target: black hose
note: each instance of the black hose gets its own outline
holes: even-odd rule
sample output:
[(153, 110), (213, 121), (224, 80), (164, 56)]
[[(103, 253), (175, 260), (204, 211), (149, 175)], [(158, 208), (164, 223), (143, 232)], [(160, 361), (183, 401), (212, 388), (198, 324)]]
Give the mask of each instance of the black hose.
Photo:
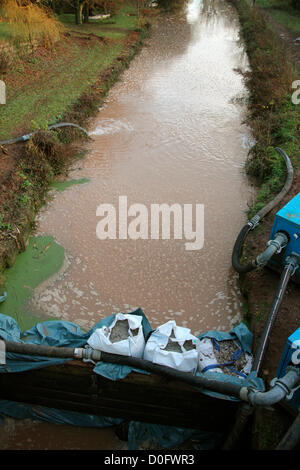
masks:
[(243, 274), (252, 271), (256, 266), (255, 262), (252, 261), (246, 265), (242, 265), (240, 262), (240, 258), (242, 253), (242, 249), (244, 244), (244, 242), (248, 234), (252, 227), (251, 227), (248, 222), (241, 230), (237, 238), (233, 249), (232, 256), (232, 265), (235, 270), (236, 271), (241, 274)]
[[(245, 240), (250, 230), (254, 229), (259, 222), (280, 202), (290, 189), (292, 184), (294, 171), (288, 155), (280, 148), (276, 147), (275, 149), (283, 158), (285, 162), (287, 170), (287, 176), (284, 186), (278, 195), (258, 212), (241, 230), (237, 238), (233, 249), (232, 258), (232, 266), (238, 273), (243, 274), (254, 270), (257, 266), (256, 259), (245, 265), (241, 265), (240, 258)], [(254, 407), (250, 407), (247, 403), (241, 404), (237, 414), (235, 423), (232, 430), (229, 434), (226, 441), (223, 446), (223, 450), (229, 450), (235, 448), (243, 432), (247, 425), (249, 418), (254, 411)], [(262, 337), (258, 354), (255, 357), (252, 370), (260, 369), (267, 345), (268, 341), (268, 337), (270, 330), (267, 322), (265, 329), (265, 333)], [(276, 296), (269, 315), (270, 321), (274, 324), (276, 314), (281, 303), (280, 299)], [(281, 292), (280, 290), (277, 295)]]
[(258, 376), (259, 375), (268, 344), (271, 332), (277, 316), (278, 311), (282, 302), (284, 294), (291, 276), (294, 272), (295, 268), (297, 265), (297, 260), (291, 256), (287, 261), (282, 272), (277, 290), (267, 319), (263, 333), (260, 340), (260, 343), (257, 350), (252, 367), (252, 371), (257, 371)]
[(241, 230), (235, 242), (232, 254), (232, 266), (238, 273), (243, 274), (249, 272), (253, 270), (257, 267), (256, 259), (254, 259), (249, 263), (245, 265), (241, 265), (240, 258), (242, 253), (242, 249), (246, 238), (250, 230), (254, 229), (260, 220), (262, 220), (283, 198), (287, 194), (290, 189), (292, 184), (294, 171), (290, 160), (287, 154), (280, 148), (276, 147), (275, 149), (283, 158), (285, 162), (287, 170), (287, 175), (286, 180), (284, 186), (278, 195), (258, 212)]
[(212, 379), (205, 377), (196, 376), (191, 373), (185, 372), (169, 367), (153, 363), (153, 362), (138, 358), (125, 356), (102, 352), (101, 355), (101, 361), (106, 362), (129, 366), (167, 377), (181, 380), (192, 385), (218, 393), (222, 395), (226, 395), (240, 399), (240, 393), (243, 381), (241, 381), (241, 386), (234, 383), (218, 381), (219, 380)]
[[(30, 133), (19, 137), (6, 140), (0, 141), (0, 145), (6, 145), (13, 144), (15, 143), (28, 141), (31, 137), (39, 131), (35, 131), (35, 132)], [(48, 130), (56, 129), (64, 127), (74, 127), (80, 130), (86, 134), (87, 136), (89, 135), (87, 131), (85, 129), (78, 125), (73, 123), (63, 122), (62, 123), (58, 123), (48, 126)]]
[[(156, 364), (143, 359), (103, 352), (101, 352), (101, 361), (111, 363), (129, 366), (147, 371), (159, 375), (176, 379), (181, 380), (193, 386), (209, 390), (224, 395), (240, 399), (240, 392), (243, 385), (243, 379), (240, 385), (228, 382), (223, 382), (205, 377), (196, 376), (191, 373), (179, 371), (173, 368)], [(21, 343), (5, 341), (6, 351), (19, 354), (63, 358), (75, 359), (76, 355), (76, 348), (60, 347), (52, 347), (27, 343)], [(95, 352), (99, 354), (100, 351)]]

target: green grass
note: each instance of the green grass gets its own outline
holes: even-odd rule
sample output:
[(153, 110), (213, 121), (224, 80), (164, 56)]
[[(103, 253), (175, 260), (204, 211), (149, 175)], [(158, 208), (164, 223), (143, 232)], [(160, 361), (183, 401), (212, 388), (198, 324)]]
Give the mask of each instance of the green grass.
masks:
[(134, 14), (136, 11), (134, 7), (128, 6), (124, 6), (118, 13), (109, 18), (93, 20), (90, 20), (89, 23), (85, 23), (81, 25), (75, 25), (75, 14), (63, 14), (58, 16), (59, 21), (61, 22), (70, 29), (80, 32), (87, 33), (93, 33), (100, 36), (112, 37), (109, 33), (114, 32), (113, 37), (118, 33), (119, 35), (126, 34), (126, 31), (134, 30), (137, 26), (137, 16), (128, 16), (129, 13)]
[(12, 40), (13, 36), (12, 28), (9, 24), (2, 22), (0, 22), (0, 42), (1, 40), (5, 41), (9, 41)]
[[(59, 15), (58, 19), (63, 23), (66, 28), (72, 32), (85, 33), (107, 38), (114, 41), (106, 45), (102, 42), (97, 43), (85, 41), (80, 47), (76, 41), (69, 45), (65, 55), (60, 53), (50, 61), (33, 55), (28, 57), (23, 61), (16, 61), (13, 70), (13, 78), (10, 83), (10, 77), (4, 77), (7, 81), (7, 104), (1, 108), (0, 140), (15, 136), (20, 132), (29, 132), (35, 129), (57, 121), (67, 112), (78, 98), (95, 82), (102, 70), (109, 66), (120, 53), (127, 33), (137, 28), (138, 16), (128, 16), (128, 12), (135, 14), (136, 10), (133, 6), (127, 5), (111, 18), (100, 20), (91, 20), (89, 24), (75, 25), (75, 14), (67, 14)], [(0, 39), (12, 39), (11, 27), (4, 23), (0, 23)], [(32, 83), (22, 84), (22, 76), (33, 73)]]
[[(63, 115), (87, 88), (96, 80), (100, 73), (104, 69), (115, 59), (122, 49), (122, 42), (104, 48), (101, 43), (82, 48), (75, 44), (72, 45), (70, 61), (62, 57), (51, 62), (43, 63), (43, 74), (37, 82), (23, 88), (11, 88), (7, 85), (7, 103), (1, 110), (1, 120), (0, 139), (5, 139), (17, 134), (19, 128), (30, 132), (34, 126), (43, 126), (47, 123), (52, 123), (59, 120)], [(19, 70), (20, 84), (23, 71)], [(38, 67), (42, 64), (33, 64), (33, 67)]]
[(285, 164), (282, 158), (274, 149), (276, 145), (284, 149), (290, 157), (295, 170), (299, 167), (300, 157), (300, 144), (298, 132), (298, 124), (300, 121), (300, 106), (292, 103), (289, 96), (278, 110), (276, 126), (272, 133), (272, 137), (273, 145), (265, 148), (265, 154), (270, 163), (269, 176), (265, 178), (257, 194), (256, 202), (250, 209), (248, 214), (249, 218), (256, 214), (261, 208), (279, 192), (283, 185), (286, 177), (286, 169)]
[(232, 0), (239, 13), (241, 24), (241, 30), (245, 43), (250, 63), (251, 71), (247, 76), (245, 81), (250, 93), (248, 123), (251, 128), (255, 143), (251, 150), (247, 160), (246, 168), (249, 175), (256, 177), (259, 188), (255, 203), (248, 212), (249, 219), (279, 193), (284, 183), (286, 175), (286, 168), (282, 157), (275, 151), (275, 147), (281, 147), (289, 156), (296, 171), (299, 167), (300, 157), (299, 124), (300, 120), (300, 106), (293, 103), (291, 98), (292, 92), (292, 82), (297, 78), (296, 73), (287, 58), (276, 37), (275, 31), (268, 26), (268, 21), (263, 19), (260, 10), (252, 8), (251, 4), (246, 0)]
[(64, 191), (70, 187), (74, 185), (83, 184), (87, 183), (91, 180), (87, 178), (81, 178), (81, 179), (65, 181), (56, 181), (50, 184), (50, 186), (58, 191)]
[(256, 3), (267, 11), (270, 16), (296, 36), (300, 36), (300, 11), (293, 8), (288, 3), (281, 0), (256, 0)]

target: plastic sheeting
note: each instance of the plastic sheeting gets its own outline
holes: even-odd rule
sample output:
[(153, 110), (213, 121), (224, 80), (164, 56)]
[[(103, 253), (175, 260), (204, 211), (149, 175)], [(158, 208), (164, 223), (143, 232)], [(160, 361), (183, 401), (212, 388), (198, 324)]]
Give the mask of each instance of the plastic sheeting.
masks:
[[(18, 419), (33, 419), (33, 420), (49, 422), (60, 425), (63, 424), (73, 425), (83, 427), (97, 427), (101, 428), (121, 424), (122, 419), (103, 417), (93, 415), (74, 412), (71, 411), (59, 410), (38, 405), (34, 406), (22, 403), (15, 402), (7, 400), (0, 400), (0, 414), (6, 415)], [(0, 425), (1, 423), (1, 415), (0, 417)]]
[[(50, 321), (39, 323), (29, 330), (23, 333), (19, 329), (17, 322), (11, 317), (0, 314), (0, 338), (7, 341), (13, 341), (60, 347), (84, 347), (92, 333), (98, 328), (110, 325), (116, 316), (114, 314), (100, 321), (88, 332), (83, 332), (77, 324), (64, 321)], [(205, 449), (209, 448), (218, 437), (215, 433), (199, 433), (199, 431), (143, 423), (131, 422), (129, 428), (129, 449), (138, 449), (142, 442), (147, 441), (161, 448), (167, 448), (180, 444), (192, 436), (201, 440)], [(17, 418), (22, 419), (29, 417), (33, 419), (43, 420), (55, 423), (62, 423), (80, 426), (94, 426), (98, 427), (115, 425), (121, 422), (120, 420), (64, 411), (38, 406), (33, 407), (25, 404), (19, 404), (5, 400), (0, 400), (0, 413)], [(69, 359), (46, 358), (7, 353), (7, 364), (0, 366), (0, 373), (14, 373), (67, 362)], [(252, 339), (252, 334), (244, 324), (241, 323), (228, 333), (212, 330), (200, 335), (199, 339), (204, 337), (213, 338), (219, 341), (236, 339), (244, 351), (251, 353)], [(98, 362), (93, 369), (95, 373), (112, 380), (118, 380), (127, 376), (133, 370), (142, 373), (148, 372), (126, 366)], [(146, 341), (152, 330), (149, 322), (141, 309), (136, 309), (132, 314), (142, 316), (142, 326)], [(206, 371), (205, 376), (215, 377), (219, 380), (232, 382), (240, 384), (242, 379), (226, 374), (220, 374)], [(247, 385), (251, 384), (264, 391), (264, 382), (258, 378), (255, 373), (251, 373), (243, 383)], [(205, 390), (201, 390), (202, 393), (215, 397), (230, 400), (236, 399)]]
[[(0, 314), (0, 338), (6, 341), (12, 341), (24, 343), (29, 343), (47, 346), (80, 348), (85, 346), (88, 339), (96, 329), (111, 325), (115, 317), (114, 314), (100, 321), (89, 332), (83, 332), (79, 326), (73, 323), (65, 321), (49, 321), (38, 323), (32, 328), (22, 333), (19, 328), (17, 322), (11, 317)], [(37, 356), (28, 356), (12, 353), (7, 353), (7, 364), (0, 367), (0, 373), (11, 373), (18, 372), (65, 363), (73, 359), (46, 358)], [(125, 377), (133, 370), (142, 373), (148, 373), (138, 369), (134, 369), (127, 366), (119, 366), (112, 364), (98, 362), (95, 366), (94, 372), (112, 380), (118, 380)], [(142, 325), (145, 338), (147, 338), (151, 331), (151, 327), (146, 317), (140, 308), (130, 313), (132, 314), (142, 316)]]
[(216, 447), (217, 442), (222, 438), (222, 434), (211, 432), (204, 432), (183, 428), (179, 428), (162, 425), (151, 424), (138, 422), (129, 422), (128, 441), (128, 446), (129, 450), (144, 449), (142, 450), (153, 449), (167, 449), (180, 445), (187, 440), (191, 439), (197, 442), (197, 450), (210, 450)]

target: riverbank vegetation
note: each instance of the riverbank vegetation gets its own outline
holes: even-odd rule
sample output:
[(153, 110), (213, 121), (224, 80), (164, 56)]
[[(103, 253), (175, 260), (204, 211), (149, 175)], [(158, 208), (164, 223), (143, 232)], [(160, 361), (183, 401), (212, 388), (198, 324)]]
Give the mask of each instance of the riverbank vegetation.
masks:
[(250, 71), (244, 75), (246, 84), (249, 91), (249, 108), (248, 123), (251, 127), (255, 143), (250, 151), (246, 166), (248, 174), (255, 178), (260, 188), (255, 203), (249, 212), (249, 216), (253, 215), (271, 199), (281, 189), (285, 176), (285, 165), (281, 158), (274, 149), (279, 146), (284, 149), (290, 157), (295, 168), (299, 166), (300, 156), (299, 126), (300, 118), (300, 107), (293, 103), (292, 98), (293, 91), (292, 84), (297, 78), (297, 71), (290, 62), (279, 39), (259, 11), (246, 0), (232, 0), (239, 13), (241, 24), (241, 32), (244, 39), (250, 63)]
[[(52, 41), (46, 41), (36, 24), (28, 36), (28, 30), (11, 23), (14, 14), (10, 9), (1, 10), (0, 35), (0, 79), (6, 83), (6, 105), (1, 105), (0, 140), (6, 139), (37, 131), (27, 144), (17, 144), (0, 147), (0, 271), (14, 263), (17, 253), (24, 250), (25, 242), (33, 227), (35, 214), (42, 202), (50, 183), (62, 172), (67, 171), (68, 165), (78, 154), (78, 139), (82, 138), (80, 131), (72, 129), (52, 131), (47, 131), (48, 125), (63, 120), (85, 126), (88, 118), (97, 112), (107, 92), (138, 50), (147, 31), (149, 17), (155, 12), (151, 9), (142, 11), (139, 7), (140, 3), (135, 0), (122, 0), (113, 3), (118, 6), (110, 16), (110, 21), (105, 18), (77, 25), (72, 11), (58, 15), (53, 11), (47, 13), (50, 23), (58, 34)], [(30, 2), (16, 2), (27, 10), (27, 14), (31, 12)], [(47, 10), (43, 10), (41, 18)]]
[[(245, 75), (245, 81), (249, 91), (248, 122), (256, 144), (251, 148), (246, 165), (247, 174), (255, 179), (257, 190), (257, 197), (248, 214), (250, 218), (280, 191), (285, 181), (286, 171), (284, 162), (274, 149), (277, 146), (285, 150), (292, 160), (295, 172), (293, 186), (282, 202), (281, 207), (300, 191), (299, 165), (300, 159), (300, 105), (292, 102), (292, 95), (295, 91), (292, 87), (293, 82), (300, 78), (296, 65), (292, 63), (284, 42), (273, 25), (263, 13), (261, 8), (253, 7), (253, 3), (247, 0), (231, 0), (238, 10), (241, 26), (241, 34), (244, 40), (250, 63), (250, 69)], [(279, 281), (279, 276), (268, 269), (259, 269), (240, 277), (240, 285), (247, 302), (246, 316), (254, 337), (254, 351), (262, 333)], [(278, 316), (273, 327), (261, 373), (266, 383), (275, 376), (287, 339), (299, 326), (299, 311), (300, 295), (299, 286), (290, 282)], [(263, 408), (255, 412), (252, 427), (252, 448), (261, 450), (274, 449), (283, 436), (287, 426), (288, 416), (278, 410), (269, 411)], [(249, 233), (243, 257), (248, 261), (264, 250), (271, 230), (277, 207), (262, 221), (257, 229)], [(258, 5), (263, 1), (257, 0)], [(275, 426), (277, 432), (273, 432)]]
[(275, 20), (289, 31), (296, 36), (300, 36), (300, 0), (256, 0), (256, 4), (259, 6)]

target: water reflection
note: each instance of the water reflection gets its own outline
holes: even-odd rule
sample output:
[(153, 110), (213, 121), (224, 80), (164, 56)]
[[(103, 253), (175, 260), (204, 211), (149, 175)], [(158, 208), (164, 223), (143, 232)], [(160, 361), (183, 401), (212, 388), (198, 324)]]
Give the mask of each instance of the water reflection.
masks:
[(200, 15), (201, 10), (203, 6), (203, 0), (191, 0), (193, 1), (189, 1), (187, 7), (187, 16), (186, 14), (187, 22), (190, 23), (195, 23), (198, 19)]
[[(129, 311), (136, 307), (142, 307), (154, 327), (169, 319), (175, 319), (177, 323), (190, 328), (196, 334), (211, 328), (228, 329), (239, 319), (241, 308), (237, 280), (231, 269), (231, 253), (233, 241), (244, 220), (250, 191), (243, 173), (247, 150), (244, 137), (250, 133), (243, 124), (244, 108), (233, 101), (246, 93), (241, 76), (233, 70), (247, 66), (243, 48), (238, 42), (239, 25), (235, 11), (227, 2), (202, 0), (204, 2), (190, 2), (190, 9), (180, 14), (160, 20), (153, 28), (148, 47), (143, 49), (110, 92), (105, 106), (91, 123), (94, 142), (88, 145), (86, 158), (72, 174), (72, 178), (87, 177), (92, 181), (83, 188), (78, 186), (58, 194), (40, 216), (39, 231), (53, 235), (67, 250), (68, 266), (49, 286), (35, 294), (30, 306), (33, 312), (73, 321), (84, 328), (92, 327), (99, 319), (119, 311)], [(96, 239), (96, 207), (103, 202), (117, 206), (119, 195), (127, 195), (129, 204), (140, 203), (149, 208), (154, 203), (205, 204), (205, 241), (203, 250), (192, 252), (185, 251), (184, 240), (100, 240)]]

